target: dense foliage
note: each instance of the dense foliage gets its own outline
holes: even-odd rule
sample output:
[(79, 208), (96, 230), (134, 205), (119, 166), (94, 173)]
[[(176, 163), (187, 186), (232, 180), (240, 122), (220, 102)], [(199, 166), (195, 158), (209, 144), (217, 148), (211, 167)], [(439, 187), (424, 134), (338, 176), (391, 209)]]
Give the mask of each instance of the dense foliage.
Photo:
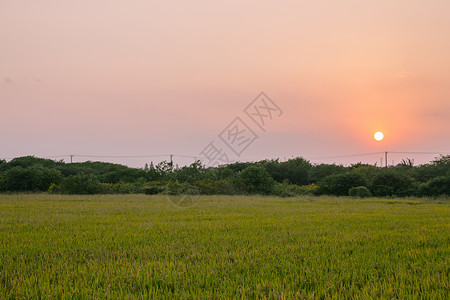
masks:
[(290, 196), (306, 194), (366, 197), (372, 195), (380, 197), (411, 196), (429, 196), (434, 197), (450, 195), (450, 156), (442, 156), (427, 164), (414, 167), (410, 160), (405, 160), (396, 166), (385, 168), (360, 163), (349, 166), (330, 164), (322, 164), (314, 165), (300, 157), (285, 161), (273, 160), (266, 160), (255, 162), (238, 162), (208, 169), (198, 161), (188, 166), (179, 167), (170, 162), (164, 161), (156, 165), (152, 163), (140, 169), (117, 164), (99, 162), (67, 163), (28, 156), (16, 158), (8, 162), (0, 159), (0, 192), (46, 192), (66, 194), (81, 194), (136, 193), (157, 194), (161, 193), (174, 194), (256, 194)]

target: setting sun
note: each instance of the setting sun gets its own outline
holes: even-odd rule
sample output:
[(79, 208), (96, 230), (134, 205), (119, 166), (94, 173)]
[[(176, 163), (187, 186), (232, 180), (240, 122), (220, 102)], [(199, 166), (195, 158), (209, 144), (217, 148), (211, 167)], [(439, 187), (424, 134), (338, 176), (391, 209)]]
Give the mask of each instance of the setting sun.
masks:
[(374, 139), (378, 141), (382, 141), (384, 137), (384, 134), (381, 132), (376, 132), (374, 135)]

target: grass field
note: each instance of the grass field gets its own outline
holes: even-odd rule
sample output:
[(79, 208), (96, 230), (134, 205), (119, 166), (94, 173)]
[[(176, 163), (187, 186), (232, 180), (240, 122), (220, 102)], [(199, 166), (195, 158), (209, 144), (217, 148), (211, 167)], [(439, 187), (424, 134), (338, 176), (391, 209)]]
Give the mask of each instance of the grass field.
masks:
[(372, 199), (362, 200), (345, 198), (309, 197), (291, 198), (228, 196), (202, 196), (194, 207), (179, 208), (163, 196), (128, 195), (65, 196), (43, 195), (0, 195), (0, 298), (121, 298), (125, 297), (194, 298), (380, 298), (449, 298), (450, 248), (450, 201), (445, 199)]

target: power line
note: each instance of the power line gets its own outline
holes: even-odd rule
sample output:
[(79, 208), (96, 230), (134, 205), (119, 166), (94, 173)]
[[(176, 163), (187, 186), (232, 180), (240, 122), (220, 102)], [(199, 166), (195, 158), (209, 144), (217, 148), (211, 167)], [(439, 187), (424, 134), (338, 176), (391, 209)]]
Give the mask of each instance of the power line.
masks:
[(450, 153), (450, 152), (401, 152), (393, 151), (389, 151), (389, 153), (402, 154), (419, 154), (432, 155), (432, 154), (434, 155), (438, 154), (439, 155), (446, 154)]
[(445, 151), (441, 152), (427, 152), (397, 151), (385, 151), (383, 152), (377, 152), (365, 153), (351, 154), (345, 155), (331, 156), (311, 157), (309, 158), (312, 159), (326, 159), (343, 158), (352, 157), (367, 156), (374, 155), (385, 154), (386, 152), (390, 154), (408, 154), (429, 155), (441, 155), (450, 153)]
[(161, 157), (170, 156), (170, 154), (151, 155), (90, 155), (72, 154), (74, 155), (69, 155), (75, 157), (94, 158), (142, 158)]
[[(203, 156), (201, 154), (194, 156), (195, 155), (173, 154), (168, 154), (128, 155), (106, 155), (84, 154), (64, 154), (60, 155), (41, 156), (40, 158), (54, 159), (59, 158), (70, 158), (71, 163), (75, 157), (86, 158), (145, 158), (168, 157), (170, 160), (174, 157), (188, 158), (197, 160), (198, 158)], [(440, 152), (436, 151), (386, 151), (382, 152), (359, 153), (343, 155), (328, 156), (308, 157), (304, 156), (304, 157), (312, 160), (329, 159), (347, 158), (356, 157), (376, 155), (397, 154), (429, 155), (440, 155), (449, 154), (450, 151), (444, 151)], [(11, 158), (0, 158), (6, 160), (11, 160), (17, 157), (13, 157)]]
[(367, 153), (351, 154), (347, 155), (331, 156), (315, 157), (309, 158), (312, 159), (327, 159), (342, 158), (353, 157), (366, 156), (382, 154), (386, 153), (384, 152), (373, 152), (371, 153)]
[(173, 154), (174, 157), (180, 157), (187, 158), (191, 158), (195, 159), (202, 155), (193, 156), (189, 155), (183, 155), (177, 154)]

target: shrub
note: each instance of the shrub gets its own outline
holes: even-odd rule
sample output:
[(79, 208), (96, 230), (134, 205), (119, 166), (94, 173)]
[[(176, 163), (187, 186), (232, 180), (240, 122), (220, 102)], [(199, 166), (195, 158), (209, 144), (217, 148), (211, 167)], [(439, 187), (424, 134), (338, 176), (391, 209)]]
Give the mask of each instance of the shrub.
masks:
[(55, 169), (45, 168), (39, 168), (36, 172), (39, 178), (39, 182), (37, 188), (41, 191), (47, 191), (51, 184), (53, 183), (58, 184), (62, 181), (63, 177), (60, 171)]
[(353, 172), (359, 174), (368, 182), (375, 176), (378, 171), (378, 167), (371, 165), (366, 165), (358, 164), (360, 165), (355, 165), (353, 168)]
[(225, 179), (221, 179), (214, 181), (215, 190), (217, 194), (232, 195), (239, 194), (243, 194), (244, 190), (241, 188), (239, 186), (236, 182), (236, 180), (231, 178), (223, 178)]
[(5, 192), (6, 190), (6, 181), (4, 176), (1, 172), (0, 175), (0, 192)]
[(406, 175), (396, 171), (389, 169), (382, 169), (374, 176), (370, 183), (369, 187), (371, 192), (376, 196), (406, 196), (414, 194), (414, 187), (412, 178)]
[(309, 174), (309, 181), (313, 183), (317, 183), (319, 182), (326, 177), (331, 175), (335, 175), (345, 173), (345, 167), (341, 165), (331, 164), (332, 165), (326, 164), (318, 164), (320, 165), (315, 165), (310, 169)]
[(300, 187), (296, 185), (294, 186), (289, 184), (287, 180), (286, 180), (281, 183), (277, 183), (274, 189), (274, 194), (281, 197), (293, 197), (300, 194), (296, 188), (294, 187)]
[(372, 195), (370, 191), (367, 187), (363, 186), (360, 186), (356, 187), (352, 187), (349, 191), (349, 196), (361, 198), (371, 197)]
[(100, 184), (98, 180), (95, 176), (88, 174), (80, 174), (76, 175), (67, 177), (61, 182), (60, 189), (62, 193), (73, 194), (95, 194), (100, 192), (101, 188)]
[(268, 160), (257, 163), (266, 168), (266, 169), (274, 180), (280, 183), (287, 179), (288, 183), (299, 185), (303, 185), (308, 184), (309, 180), (309, 171), (311, 168), (310, 162), (300, 157), (290, 159), (284, 162), (279, 162), (277, 158), (277, 160)]
[(146, 187), (143, 189), (145, 194), (149, 195), (153, 195), (162, 193), (164, 190), (165, 189), (159, 186), (154, 185)]
[(217, 187), (216, 182), (210, 179), (204, 179), (200, 180), (196, 180), (191, 184), (197, 188), (199, 193), (204, 194), (212, 195), (213, 194), (217, 194)]
[(421, 196), (437, 197), (438, 196), (445, 195), (450, 196), (450, 176), (442, 176), (431, 179), (425, 183), (421, 184), (418, 188), (418, 195)]
[(61, 189), (60, 186), (54, 183), (53, 183), (49, 186), (48, 191), (50, 193), (61, 193)]
[(247, 192), (253, 194), (271, 194), (275, 185), (275, 182), (271, 176), (265, 168), (261, 166), (253, 166), (248, 167), (241, 172), (239, 174), (238, 180), (244, 187)]
[(4, 181), (4, 189), (8, 191), (47, 191), (51, 184), (52, 183), (59, 183), (62, 178), (62, 174), (57, 170), (53, 169), (45, 168), (41, 166), (36, 166), (28, 167), (24, 168), (20, 166), (16, 166), (6, 171), (3, 181)]
[(353, 187), (363, 186), (366, 184), (364, 178), (359, 174), (350, 172), (347, 173), (332, 175), (326, 177), (320, 181), (319, 186), (319, 193), (324, 194), (340, 196), (348, 196), (349, 190)]
[(104, 194), (112, 194), (117, 193), (116, 189), (114, 184), (108, 183), (99, 183), (98, 185), (98, 189), (97, 193)]
[(314, 184), (301, 186), (293, 184), (289, 184), (287, 180), (286, 180), (282, 182), (284, 183), (279, 183), (275, 186), (274, 190), (274, 194), (281, 197), (292, 197), (302, 195), (313, 195), (318, 188), (318, 186)]
[(187, 188), (187, 184), (176, 182), (178, 181), (169, 181), (165, 187), (163, 191), (165, 194), (172, 195), (178, 195), (183, 194), (185, 193)]

